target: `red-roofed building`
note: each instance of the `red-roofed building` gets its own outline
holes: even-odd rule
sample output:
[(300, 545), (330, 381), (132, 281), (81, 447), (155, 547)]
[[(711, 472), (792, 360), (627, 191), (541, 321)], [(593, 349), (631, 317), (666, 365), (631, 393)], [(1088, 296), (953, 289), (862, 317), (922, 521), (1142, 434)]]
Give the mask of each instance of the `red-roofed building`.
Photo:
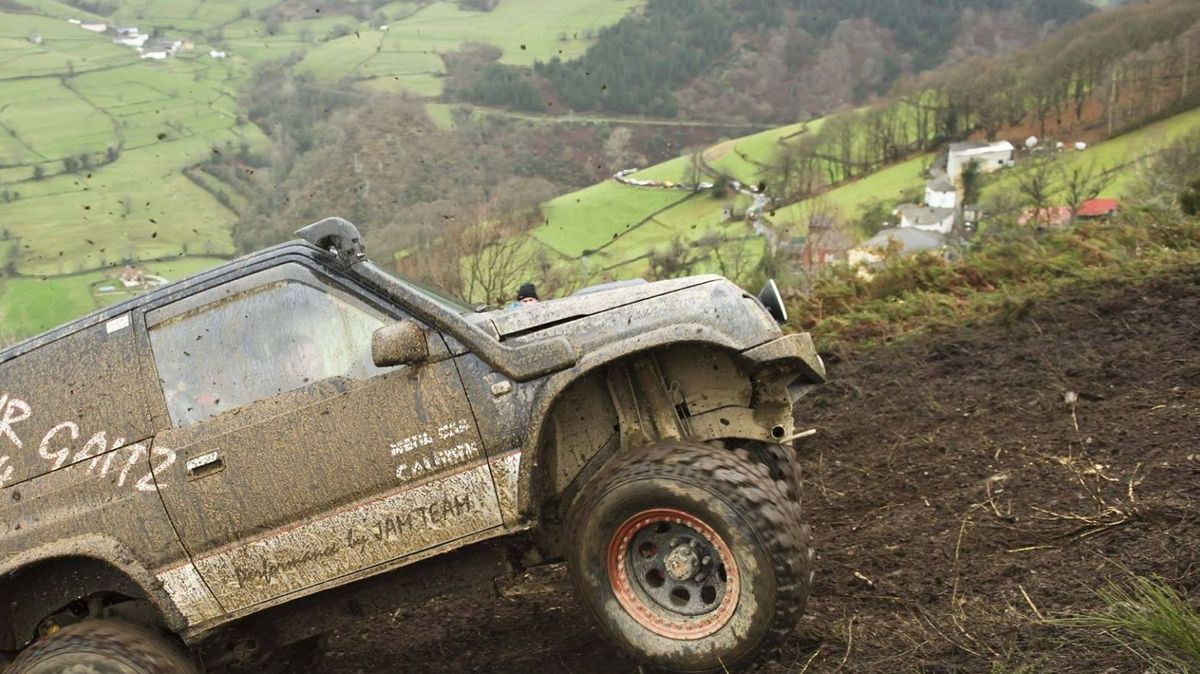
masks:
[(1041, 227), (1062, 227), (1071, 223), (1071, 211), (1069, 207), (1063, 206), (1056, 206), (1039, 209), (1028, 208), (1022, 215), (1018, 222), (1023, 226), (1032, 224)]
[(1082, 219), (1103, 219), (1113, 216), (1119, 209), (1120, 204), (1118, 200), (1105, 198), (1096, 198), (1083, 203), (1079, 208), (1075, 217)]

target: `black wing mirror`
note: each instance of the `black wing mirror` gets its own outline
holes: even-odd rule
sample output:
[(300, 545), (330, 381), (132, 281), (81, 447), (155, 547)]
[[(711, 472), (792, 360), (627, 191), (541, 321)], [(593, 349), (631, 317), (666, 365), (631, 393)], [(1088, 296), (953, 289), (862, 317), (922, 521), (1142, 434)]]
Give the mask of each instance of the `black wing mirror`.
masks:
[(417, 363), (426, 360), (429, 356), (429, 349), (424, 329), (414, 321), (404, 320), (378, 329), (372, 334), (372, 357), (376, 367), (387, 367)]

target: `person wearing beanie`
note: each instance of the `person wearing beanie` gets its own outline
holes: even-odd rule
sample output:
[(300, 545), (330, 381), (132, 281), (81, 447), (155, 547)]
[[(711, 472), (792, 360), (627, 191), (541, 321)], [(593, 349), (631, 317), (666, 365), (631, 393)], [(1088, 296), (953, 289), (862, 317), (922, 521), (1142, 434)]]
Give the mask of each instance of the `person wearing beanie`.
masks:
[(517, 308), (526, 304), (538, 303), (539, 299), (535, 285), (528, 282), (521, 285), (517, 293), (515, 301), (509, 304), (509, 308)]

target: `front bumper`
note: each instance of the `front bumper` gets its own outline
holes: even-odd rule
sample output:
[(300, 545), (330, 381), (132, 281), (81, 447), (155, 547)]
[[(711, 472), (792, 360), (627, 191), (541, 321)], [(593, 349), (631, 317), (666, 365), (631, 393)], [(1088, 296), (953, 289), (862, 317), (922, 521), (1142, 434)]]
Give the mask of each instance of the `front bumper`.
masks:
[(807, 333), (799, 333), (784, 336), (745, 351), (741, 354), (751, 365), (754, 377), (758, 379), (770, 379), (783, 378), (792, 373), (798, 374), (797, 379), (802, 377), (808, 384), (818, 384), (826, 381), (826, 371), (823, 361), (817, 353), (811, 336)]

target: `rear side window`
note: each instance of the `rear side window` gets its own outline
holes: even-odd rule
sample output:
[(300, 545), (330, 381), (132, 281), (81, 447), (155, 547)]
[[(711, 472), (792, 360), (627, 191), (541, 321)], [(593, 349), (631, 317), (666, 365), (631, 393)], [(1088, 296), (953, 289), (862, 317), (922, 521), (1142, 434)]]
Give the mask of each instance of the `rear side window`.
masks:
[(280, 280), (233, 294), (152, 326), (150, 338), (170, 417), (175, 426), (187, 426), (219, 413), (273, 397), (332, 377), (365, 379), (385, 371), (373, 365), (370, 350), (371, 334), (386, 322), (382, 315), (329, 290), (294, 280)]

